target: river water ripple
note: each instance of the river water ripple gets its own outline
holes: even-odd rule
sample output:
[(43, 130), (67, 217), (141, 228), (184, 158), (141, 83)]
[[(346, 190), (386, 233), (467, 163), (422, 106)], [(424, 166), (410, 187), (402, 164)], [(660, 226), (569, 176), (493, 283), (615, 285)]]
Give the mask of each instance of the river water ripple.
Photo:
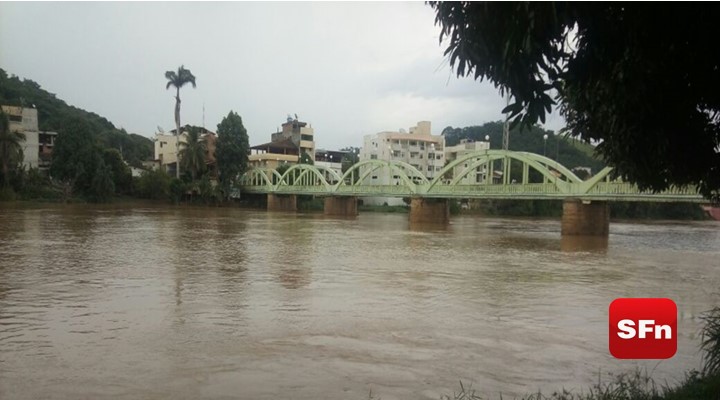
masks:
[[(447, 230), (409, 228), (406, 215), (364, 213), (354, 220), (220, 208), (170, 208), (155, 206), (20, 206), (0, 209), (0, 398), (230, 399), (367, 399), (370, 392), (384, 399), (434, 399), (458, 389), (458, 380), (493, 399), (564, 388), (582, 390), (597, 381), (599, 374), (645, 368), (659, 382), (677, 383), (688, 369), (700, 367), (699, 339), (700, 313), (720, 303), (720, 224), (716, 222), (672, 223), (611, 223), (609, 241), (597, 243), (559, 237), (559, 221), (470, 217), (455, 217)], [(607, 308), (616, 297), (669, 297), (677, 302), (679, 315), (679, 350), (674, 358), (660, 362), (616, 360), (607, 351)]]

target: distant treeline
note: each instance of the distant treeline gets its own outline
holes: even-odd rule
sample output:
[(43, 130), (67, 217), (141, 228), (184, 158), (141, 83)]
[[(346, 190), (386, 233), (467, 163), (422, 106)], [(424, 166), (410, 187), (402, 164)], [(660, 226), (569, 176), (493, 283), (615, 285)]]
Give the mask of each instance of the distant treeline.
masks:
[[(543, 154), (571, 169), (575, 167), (590, 167), (594, 174), (606, 166), (602, 161), (594, 156), (594, 146), (570, 138), (566, 138), (560, 135), (556, 136), (553, 131), (544, 129), (536, 126), (530, 131), (510, 130), (508, 150), (532, 152), (538, 154)], [(471, 139), (475, 141), (485, 141), (485, 136), (489, 136), (491, 149), (502, 149), (503, 121), (496, 121), (477, 126), (472, 126), (461, 128), (446, 127), (442, 132), (448, 147), (458, 144), (463, 139)], [(545, 134), (549, 135), (547, 140), (543, 139)]]

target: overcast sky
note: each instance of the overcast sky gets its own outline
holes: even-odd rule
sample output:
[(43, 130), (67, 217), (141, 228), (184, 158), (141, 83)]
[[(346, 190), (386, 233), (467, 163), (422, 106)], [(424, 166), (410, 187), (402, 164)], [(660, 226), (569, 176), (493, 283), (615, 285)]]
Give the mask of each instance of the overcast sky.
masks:
[[(317, 147), (329, 149), (361, 145), (363, 135), (413, 126), (419, 120), (431, 120), (434, 135), (447, 126), (462, 127), (502, 119), (500, 112), (505, 103), (491, 83), (456, 78), (443, 55), (444, 47), (438, 43), (439, 28), (434, 25), (434, 11), (422, 2), (402, 3), (0, 3), (0, 67), (12, 74), (35, 81), (70, 104), (97, 113), (129, 131), (152, 137), (159, 126), (167, 131), (174, 127), (174, 92), (165, 89), (164, 72), (183, 64), (197, 77), (197, 89), (187, 86), (181, 90), (183, 124), (202, 125), (205, 105), (205, 126), (212, 130), (230, 110), (240, 113), (253, 145), (266, 142), (290, 113), (314, 127)], [(558, 116), (551, 116), (546, 127), (559, 130), (563, 120)]]

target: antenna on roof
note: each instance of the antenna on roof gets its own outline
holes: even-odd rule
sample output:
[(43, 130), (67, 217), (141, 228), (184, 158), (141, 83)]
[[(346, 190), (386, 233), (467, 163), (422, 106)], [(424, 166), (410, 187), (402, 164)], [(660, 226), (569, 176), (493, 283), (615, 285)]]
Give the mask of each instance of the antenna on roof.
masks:
[(295, 120), (298, 120), (298, 116), (295, 112), (294, 117), (295, 115)]

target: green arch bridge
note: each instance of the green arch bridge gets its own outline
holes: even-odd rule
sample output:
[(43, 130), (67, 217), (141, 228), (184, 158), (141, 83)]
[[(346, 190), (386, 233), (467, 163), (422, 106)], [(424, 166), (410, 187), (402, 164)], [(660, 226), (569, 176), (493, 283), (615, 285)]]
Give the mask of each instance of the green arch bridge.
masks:
[[(252, 168), (241, 177), (241, 184), (244, 192), (266, 194), (371, 197), (400, 197), (454, 199), (574, 199), (588, 201), (640, 201), (663, 202), (707, 202), (697, 191), (696, 187), (673, 187), (662, 192), (640, 191), (636, 185), (613, 178), (612, 168), (605, 168), (587, 180), (583, 180), (567, 168), (553, 160), (533, 153), (501, 150), (486, 150), (467, 154), (449, 163), (431, 179), (410, 164), (400, 161), (365, 160), (355, 164), (342, 175), (326, 167), (303, 164), (292, 165), (282, 175), (273, 169)], [(375, 184), (370, 177), (379, 170), (391, 171), (391, 184)], [(484, 178), (493, 175), (493, 169), (503, 169), (502, 178), (498, 180)], [(515, 174), (522, 179), (511, 179), (512, 172), (519, 169), (521, 173)], [(478, 174), (482, 175), (483, 179), (477, 179)]]
[[(246, 193), (267, 194), (267, 210), (286, 211), (297, 211), (297, 195), (321, 196), (325, 198), (325, 215), (357, 216), (357, 197), (397, 197), (410, 198), (409, 223), (448, 223), (449, 219), (448, 199), (542, 199), (563, 201), (561, 235), (607, 236), (609, 232), (609, 214), (608, 201), (684, 202), (701, 203), (707, 202), (694, 187), (672, 187), (662, 192), (642, 191), (637, 186), (614, 177), (612, 168), (606, 168), (586, 180), (581, 179), (566, 167), (549, 158), (532, 153), (498, 150), (486, 150), (467, 154), (449, 163), (434, 174), (435, 178), (427, 178), (424, 173), (406, 162), (398, 161), (367, 160), (357, 163), (342, 174), (323, 166), (300, 164), (291, 166), (282, 175), (274, 169), (252, 168), (241, 177), (242, 191)], [(495, 168), (502, 169), (499, 179), (495, 179)]]

